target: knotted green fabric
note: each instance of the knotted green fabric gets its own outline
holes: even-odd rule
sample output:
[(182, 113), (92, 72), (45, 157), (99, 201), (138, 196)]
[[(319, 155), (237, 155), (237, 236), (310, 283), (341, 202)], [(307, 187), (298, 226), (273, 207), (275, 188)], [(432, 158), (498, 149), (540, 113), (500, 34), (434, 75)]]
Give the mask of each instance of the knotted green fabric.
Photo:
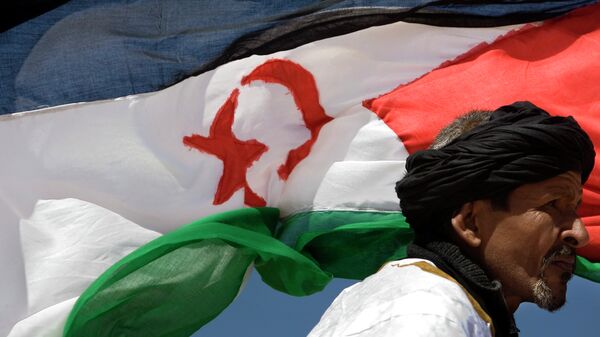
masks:
[[(299, 237), (297, 250), (272, 236), (278, 229), (279, 211), (274, 208), (246, 208), (207, 217), (160, 237), (138, 249), (108, 269), (80, 296), (65, 325), (64, 336), (152, 336), (187, 337), (214, 318), (230, 304), (238, 293), (248, 269), (253, 263), (265, 283), (278, 290), (296, 296), (308, 295), (321, 290), (335, 276), (361, 279), (376, 271), (388, 258), (403, 254), (402, 246), (409, 242), (413, 235), (399, 213), (385, 214), (371, 213), (365, 216), (358, 212), (335, 216), (329, 213), (309, 216), (313, 221), (311, 229)], [(291, 220), (291, 227), (307, 218), (300, 216)]]

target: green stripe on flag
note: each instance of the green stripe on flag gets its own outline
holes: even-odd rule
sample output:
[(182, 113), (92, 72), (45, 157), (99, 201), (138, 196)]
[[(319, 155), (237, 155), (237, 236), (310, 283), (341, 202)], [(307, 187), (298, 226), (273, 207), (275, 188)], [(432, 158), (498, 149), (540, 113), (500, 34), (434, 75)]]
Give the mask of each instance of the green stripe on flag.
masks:
[[(244, 208), (207, 217), (158, 238), (138, 249), (108, 269), (80, 296), (65, 325), (64, 336), (188, 336), (215, 317), (231, 303), (239, 291), (248, 267), (253, 263), (265, 283), (278, 290), (296, 296), (308, 295), (323, 289), (333, 276), (347, 278), (362, 279), (375, 272), (385, 261), (405, 257), (405, 246), (412, 240), (412, 232), (400, 213), (348, 211), (315, 211), (298, 214), (279, 223), (279, 210), (272, 208)], [(274, 233), (287, 238), (288, 244), (273, 237)]]
[(600, 283), (600, 263), (592, 262), (578, 255), (576, 259), (575, 274), (577, 275), (597, 283)]
[(279, 231), (282, 241), (295, 246), (297, 250), (317, 261), (323, 270), (330, 272), (336, 277), (362, 280), (375, 272), (387, 261), (406, 257), (406, 245), (412, 241), (413, 233), (400, 212), (348, 211), (314, 211), (297, 214), (284, 220), (284, 227)]

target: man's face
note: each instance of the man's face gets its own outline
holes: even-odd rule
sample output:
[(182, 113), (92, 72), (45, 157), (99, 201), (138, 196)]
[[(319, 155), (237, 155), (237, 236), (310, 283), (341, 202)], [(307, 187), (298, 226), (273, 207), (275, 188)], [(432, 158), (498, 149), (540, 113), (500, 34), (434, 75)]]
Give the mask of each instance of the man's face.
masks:
[(522, 185), (510, 193), (507, 202), (507, 209), (494, 208), (488, 199), (475, 202), (478, 211), (476, 219), (481, 240), (479, 258), (490, 275), (502, 283), (504, 296), (510, 309), (515, 310), (521, 302), (533, 302), (550, 311), (556, 310), (565, 303), (566, 285), (572, 274), (575, 260), (574, 249), (588, 243), (588, 234), (576, 211), (581, 201), (582, 188), (579, 174), (571, 171), (541, 182)]

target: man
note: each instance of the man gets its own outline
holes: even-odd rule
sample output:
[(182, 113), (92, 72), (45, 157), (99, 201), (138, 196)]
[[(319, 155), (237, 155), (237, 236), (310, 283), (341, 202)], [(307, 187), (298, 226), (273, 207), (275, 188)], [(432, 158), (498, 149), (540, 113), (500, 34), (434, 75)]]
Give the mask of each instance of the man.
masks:
[(552, 311), (565, 304), (566, 285), (573, 272), (575, 260), (574, 249), (586, 245), (588, 234), (576, 211), (581, 201), (583, 184), (593, 168), (595, 153), (589, 137), (571, 117), (554, 117), (529, 102), (518, 102), (494, 111), (478, 111), (459, 118), (439, 134), (430, 149), (413, 154), (407, 159), (406, 175), (396, 186), (402, 211), (415, 233), (414, 243), (408, 247), (408, 259), (388, 263), (376, 274), (345, 290), (333, 303), (309, 337), (340, 336), (519, 336), (512, 315), (521, 302), (533, 302), (542, 308)]

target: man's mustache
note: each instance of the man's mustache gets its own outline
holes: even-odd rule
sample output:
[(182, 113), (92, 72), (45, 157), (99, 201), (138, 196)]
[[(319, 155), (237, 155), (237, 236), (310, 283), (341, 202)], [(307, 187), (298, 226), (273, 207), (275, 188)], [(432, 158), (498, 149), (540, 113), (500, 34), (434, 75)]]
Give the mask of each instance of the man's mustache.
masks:
[[(551, 251), (548, 255), (543, 258), (543, 262), (542, 266), (541, 271), (542, 276), (547, 267), (558, 258), (568, 256), (568, 257), (575, 256), (575, 249), (567, 245), (563, 245)], [(567, 281), (571, 279), (573, 271), (570, 273), (564, 273), (562, 276), (563, 281)]]
[(555, 249), (551, 252), (548, 255), (545, 259), (551, 261), (547, 263), (551, 263), (556, 257), (569, 256), (575, 256), (575, 249), (567, 245), (562, 245), (562, 246)]

